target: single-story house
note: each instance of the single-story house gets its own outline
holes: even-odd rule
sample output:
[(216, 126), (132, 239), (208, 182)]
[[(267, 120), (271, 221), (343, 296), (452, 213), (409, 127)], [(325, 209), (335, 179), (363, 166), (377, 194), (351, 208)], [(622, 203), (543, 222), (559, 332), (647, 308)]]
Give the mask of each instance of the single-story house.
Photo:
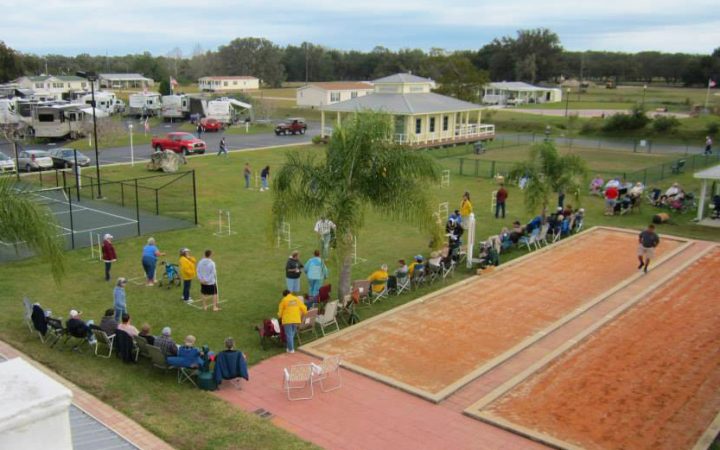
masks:
[(90, 82), (84, 78), (72, 75), (42, 75), (38, 76), (22, 76), (12, 82), (21, 88), (32, 90), (34, 95), (45, 99), (53, 98), (57, 100), (67, 99), (69, 92), (82, 92), (90, 90)]
[(297, 89), (296, 94), (296, 101), (298, 106), (307, 107), (318, 107), (359, 97), (372, 93), (374, 89), (372, 84), (367, 82), (315, 82)]
[(198, 86), (201, 91), (210, 91), (214, 92), (254, 90), (259, 89), (260, 80), (258, 78), (251, 76), (206, 76), (198, 79)]
[(562, 101), (562, 90), (558, 88), (541, 87), (522, 82), (491, 82), (484, 87), (483, 104), (493, 104), (504, 105), (508, 104), (549, 103)]
[(482, 106), (431, 92), (435, 84), (433, 80), (405, 73), (400, 73), (372, 81), (375, 89), (368, 95), (320, 107), (321, 113), (321, 129), (323, 135), (329, 134), (325, 128), (327, 113), (334, 113), (337, 123), (341, 124), (343, 114), (353, 114), (364, 111), (387, 112), (392, 117), (395, 141), (418, 147), (429, 147), (481, 141), (494, 138), (495, 132), (494, 125), (480, 123)]
[(102, 73), (98, 75), (101, 88), (116, 89), (137, 89), (148, 88), (154, 86), (154, 80), (143, 76), (142, 74), (134, 73)]

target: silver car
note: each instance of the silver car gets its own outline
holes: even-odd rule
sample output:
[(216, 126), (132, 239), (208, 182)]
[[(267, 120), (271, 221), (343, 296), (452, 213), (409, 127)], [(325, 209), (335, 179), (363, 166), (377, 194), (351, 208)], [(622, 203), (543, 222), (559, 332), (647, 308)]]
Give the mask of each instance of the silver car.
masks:
[(15, 161), (11, 158), (4, 154), (5, 153), (0, 152), (0, 173), (4, 173), (8, 172), (12, 173), (16, 171)]
[(45, 170), (53, 168), (53, 160), (45, 150), (24, 150), (18, 154), (18, 169), (22, 169), (28, 172), (35, 170)]

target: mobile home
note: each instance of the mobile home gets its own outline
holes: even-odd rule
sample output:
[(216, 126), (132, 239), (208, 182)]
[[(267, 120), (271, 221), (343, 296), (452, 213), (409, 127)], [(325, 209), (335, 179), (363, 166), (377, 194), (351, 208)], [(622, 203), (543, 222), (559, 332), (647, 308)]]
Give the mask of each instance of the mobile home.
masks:
[(170, 95), (162, 96), (162, 101), (161, 116), (165, 119), (186, 118), (190, 112), (190, 98), (186, 95), (182, 95)]
[(155, 92), (145, 92), (141, 93), (137, 93), (129, 95), (129, 114), (139, 116), (154, 116), (160, 114), (162, 105), (160, 93)]
[(209, 101), (206, 110), (206, 117), (209, 118), (215, 119), (223, 123), (229, 124), (237, 122), (243, 111), (250, 111), (253, 106), (235, 99), (223, 97), (219, 99)]
[(71, 138), (75, 138), (84, 134), (86, 112), (83, 110), (86, 105), (76, 104), (37, 106), (32, 110), (32, 121), (31, 125), (35, 137), (50, 138), (63, 138), (67, 136)]

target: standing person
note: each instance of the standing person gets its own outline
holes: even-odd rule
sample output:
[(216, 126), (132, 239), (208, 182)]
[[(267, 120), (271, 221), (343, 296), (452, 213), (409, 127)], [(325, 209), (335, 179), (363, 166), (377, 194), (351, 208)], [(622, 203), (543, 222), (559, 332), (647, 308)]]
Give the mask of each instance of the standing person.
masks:
[(322, 252), (322, 258), (327, 259), (329, 252), (330, 244), (332, 239), (333, 233), (337, 226), (330, 220), (323, 216), (315, 223), (314, 230), (318, 235), (320, 239)]
[(198, 121), (197, 126), (197, 133), (198, 139), (200, 139), (203, 131), (203, 128), (200, 121)]
[(644, 269), (644, 272), (647, 273), (651, 259), (654, 259), (654, 252), (660, 241), (659, 237), (656, 233), (654, 224), (650, 224), (647, 228), (639, 234), (638, 258), (640, 263), (637, 269)]
[(619, 197), (619, 189), (613, 185), (606, 188), (604, 195), (605, 195), (605, 205), (606, 207), (604, 215), (614, 215), (615, 206)]
[(286, 337), (286, 351), (289, 353), (294, 353), (294, 342), (297, 326), (302, 322), (302, 318), (307, 312), (307, 308), (303, 302), (289, 290), (284, 290), (282, 294), (283, 296), (278, 308), (278, 314), (284, 329)]
[(560, 208), (564, 208), (564, 204), (565, 196), (566, 196), (565, 192), (561, 190), (561, 191), (558, 192), (558, 207)]
[(227, 149), (227, 145), (225, 139), (225, 137), (222, 137), (219, 144), (219, 149), (217, 155), (217, 156), (221, 156), (219, 155), (223, 154), (227, 157), (228, 156)]
[(147, 243), (144, 247), (142, 253), (142, 265), (146, 275), (147, 281), (146, 286), (154, 286), (154, 281), (157, 262), (157, 258), (166, 254), (161, 252), (156, 245), (156, 240), (151, 236), (147, 241)]
[(201, 284), (201, 291), (203, 302), (203, 306), (204, 310), (207, 310), (207, 297), (212, 297), (213, 303), (213, 311), (219, 311), (218, 302), (217, 276), (215, 262), (211, 259), (212, 251), (208, 249), (204, 251), (204, 256), (197, 265), (197, 277)]
[(127, 281), (127, 279), (123, 277), (119, 277), (117, 281), (116, 285), (113, 292), (114, 306), (114, 318), (116, 322), (119, 322), (123, 315), (127, 314), (126, 297), (126, 293), (125, 288)]
[(183, 284), (183, 291), (182, 300), (186, 302), (191, 301), (190, 292), (192, 280), (196, 277), (197, 273), (196, 268), (197, 261), (194, 257), (190, 255), (190, 250), (187, 248), (183, 248), (180, 252), (179, 262), (180, 274)]
[(460, 214), (462, 218), (461, 222), (463, 225), (468, 223), (468, 218), (473, 211), (472, 204), (470, 200), (470, 194), (466, 191), (463, 195), (461, 202), (460, 209)]
[(243, 172), (245, 183), (245, 189), (249, 189), (250, 187), (251, 178), (252, 172), (250, 164), (246, 162), (244, 167)]
[(495, 218), (498, 219), (500, 210), (502, 210), (502, 218), (505, 218), (506, 208), (506, 200), (508, 196), (508, 191), (504, 188), (504, 184), (501, 183), (496, 195), (496, 199)]
[(705, 147), (704, 154), (707, 155), (711, 155), (712, 153), (712, 146), (713, 142), (710, 136), (706, 136)]
[(303, 267), (305, 266), (299, 261), (299, 251), (293, 251), (286, 262), (286, 283), (288, 291), (295, 293), (300, 292), (300, 279)]
[(270, 169), (269, 165), (262, 169), (261, 174), (261, 180), (262, 186), (259, 191), (262, 191), (269, 190), (269, 184), (270, 173)]
[(311, 300), (317, 301), (317, 299), (322, 282), (328, 277), (328, 270), (322, 259), (320, 257), (320, 250), (314, 250), (314, 256), (307, 261), (305, 265), (305, 272), (307, 276), (309, 284), (309, 296)]
[(109, 234), (105, 234), (103, 239), (102, 250), (102, 259), (105, 265), (105, 281), (110, 281), (110, 272), (113, 261), (114, 263), (117, 259), (116, 253), (112, 242), (113, 236)]

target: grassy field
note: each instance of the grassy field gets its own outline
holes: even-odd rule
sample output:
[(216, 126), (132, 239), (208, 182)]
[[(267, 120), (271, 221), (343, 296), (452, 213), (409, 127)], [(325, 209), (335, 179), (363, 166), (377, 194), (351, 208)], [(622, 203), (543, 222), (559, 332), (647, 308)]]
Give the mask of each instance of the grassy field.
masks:
[[(114, 359), (102, 360), (91, 355), (50, 349), (31, 336), (22, 322), (22, 296), (27, 296), (64, 317), (71, 308), (82, 310), (86, 319), (99, 320), (104, 310), (112, 305), (112, 284), (102, 281), (102, 265), (88, 261), (89, 249), (68, 252), (68, 272), (61, 286), (52, 285), (46, 266), (35, 259), (1, 265), (0, 306), (4, 312), (0, 319), (0, 338), (14, 345), (133, 418), (179, 449), (252, 448), (310, 448), (305, 443), (265, 421), (239, 411), (210, 395), (176, 383), (174, 375), (154, 370), (145, 360), (136, 365), (123, 364)], [(318, 154), (324, 150), (319, 145), (230, 154), (228, 159), (194, 156), (182, 170), (196, 169), (198, 178), (199, 226), (195, 229), (158, 233), (155, 237), (161, 250), (168, 252), (167, 261), (176, 261), (179, 248), (188, 246), (197, 257), (206, 248), (214, 249), (221, 297), (226, 300), (221, 313), (205, 313), (181, 303), (179, 289), (151, 288), (130, 283), (127, 288), (128, 309), (136, 326), (148, 321), (156, 333), (164, 326), (171, 326), (176, 341), (188, 334), (196, 335), (199, 345), (207, 343), (213, 349), (219, 349), (225, 337), (232, 335), (253, 364), (280, 352), (280, 348), (261, 350), (253, 326), (274, 315), (284, 284), (284, 264), (291, 247), (276, 248), (269, 232), (272, 192), (249, 191), (242, 188), (242, 166), (247, 161), (256, 170), (268, 163), (275, 172), (289, 151)], [(409, 258), (418, 253), (428, 254), (428, 239), (411, 224), (390, 222), (368, 210), (365, 227), (358, 237), (358, 256), (367, 260), (353, 267), (353, 278), (364, 278), (383, 262), (393, 266), (398, 258)], [(525, 223), (535, 214), (524, 209), (521, 192), (515, 186), (509, 186), (508, 215), (506, 220), (493, 219), (489, 214), (491, 191), (497, 188), (491, 180), (453, 176), (449, 188), (432, 187), (431, 192), (437, 202), (449, 202), (451, 209), (458, 208), (463, 191), (470, 191), (479, 218), (477, 234), (481, 239), (497, 232), (517, 218)], [(587, 209), (586, 226), (602, 224), (640, 229), (645, 226), (656, 211), (648, 205), (639, 213), (618, 217), (602, 216), (602, 199), (584, 196), (581, 204)], [(118, 261), (113, 267), (113, 276), (141, 277), (140, 253), (145, 241), (144, 237), (117, 242)], [(291, 222), (293, 249), (299, 248), (303, 262), (316, 246), (312, 218)], [(720, 233), (691, 224), (689, 215), (674, 217), (673, 224), (660, 227), (660, 232), (720, 241)], [(360, 317), (366, 318), (406, 302), (443, 285), (439, 284), (359, 310)], [(217, 209), (231, 210), (235, 236), (215, 237)], [(124, 179), (148, 174), (140, 167), (116, 166), (103, 169), (105, 179)], [(582, 152), (594, 164), (611, 163), (615, 160), (602, 153)], [(689, 190), (698, 192), (698, 184), (689, 173), (676, 178)], [(492, 151), (483, 157), (505, 157), (509, 161), (522, 157), (522, 150), (495, 155)], [(338, 273), (336, 261), (330, 259), (330, 282), (336, 287)], [(639, 155), (636, 164), (656, 163), (654, 156)], [(523, 254), (524, 250), (515, 250), (508, 255), (502, 255), (503, 262)], [(634, 259), (634, 249), (618, 249), (619, 254)], [(471, 275), (462, 269), (455, 276), (456, 280)], [(195, 284), (191, 295), (198, 298), (198, 288)]]

